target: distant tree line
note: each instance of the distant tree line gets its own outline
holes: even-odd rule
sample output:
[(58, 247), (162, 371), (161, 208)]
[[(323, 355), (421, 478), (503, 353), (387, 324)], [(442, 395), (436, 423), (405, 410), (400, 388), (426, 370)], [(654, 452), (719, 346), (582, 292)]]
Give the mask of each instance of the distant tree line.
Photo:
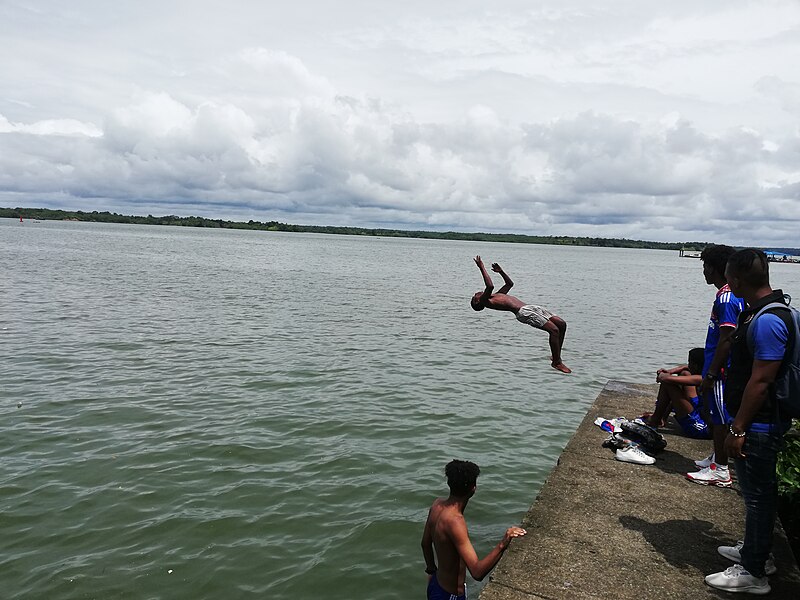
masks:
[(185, 217), (170, 215), (157, 217), (152, 215), (144, 216), (122, 215), (105, 211), (101, 212), (68, 211), (42, 208), (0, 208), (0, 218), (17, 218), (40, 220), (70, 220), (93, 222), (199, 227), (272, 231), (391, 237), (524, 243), (581, 246), (656, 249), (671, 250), (701, 250), (708, 244), (704, 242), (669, 243), (612, 238), (561, 236), (537, 236), (518, 234), (417, 231), (371, 228), (326, 226), (296, 225), (273, 221), (263, 222), (251, 220), (244, 222), (230, 221), (193, 216)]

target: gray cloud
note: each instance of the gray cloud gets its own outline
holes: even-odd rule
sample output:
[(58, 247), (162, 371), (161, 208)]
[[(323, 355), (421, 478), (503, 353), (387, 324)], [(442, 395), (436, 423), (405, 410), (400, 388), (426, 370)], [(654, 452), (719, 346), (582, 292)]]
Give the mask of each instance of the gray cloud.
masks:
[[(800, 7), (790, 2), (679, 3), (656, 14), (638, 2), (608, 4), (569, 2), (557, 10), (532, 10), (523, 2), (503, 2), (489, 13), (468, 2), (446, 18), (448, 6), (395, 6), (385, 15), (358, 15), (359, 2), (342, 3), (340, 14), (321, 4), (310, 21), (295, 7), (253, 9), (249, 19), (214, 2), (200, 2), (189, 18), (167, 10), (157, 23), (146, 15), (147, 3), (120, 16), (82, 1), (69, 8), (43, 1), (39, 13), (18, 2), (0, 8), (0, 56), (0, 204), (33, 204), (135, 213), (170, 213), (306, 223), (472, 230), (795, 245), (800, 209), (799, 81), (785, 65), (800, 49), (798, 38), (787, 34), (800, 25)], [(19, 26), (28, 25), (37, 35), (21, 36)], [(24, 52), (9, 52), (17, 41)]]

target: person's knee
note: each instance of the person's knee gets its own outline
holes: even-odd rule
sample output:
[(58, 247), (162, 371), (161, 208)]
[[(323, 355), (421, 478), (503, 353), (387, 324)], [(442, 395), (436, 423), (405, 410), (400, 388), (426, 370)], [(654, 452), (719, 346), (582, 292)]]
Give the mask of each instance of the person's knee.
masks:
[(545, 331), (551, 335), (559, 335), (559, 329), (552, 321), (548, 320), (542, 327)]

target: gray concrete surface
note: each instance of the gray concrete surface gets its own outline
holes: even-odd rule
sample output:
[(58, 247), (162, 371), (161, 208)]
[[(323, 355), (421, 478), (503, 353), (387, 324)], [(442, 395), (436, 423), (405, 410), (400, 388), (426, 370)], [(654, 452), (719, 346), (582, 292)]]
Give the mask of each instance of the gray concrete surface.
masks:
[[(663, 432), (669, 444), (654, 465), (644, 466), (616, 461), (611, 450), (600, 447), (607, 434), (593, 424), (596, 417), (637, 416), (653, 408), (657, 386), (611, 382), (605, 386), (572, 438), (523, 521), (529, 535), (513, 541), (480, 594), (480, 600), (586, 599), (610, 598), (615, 600), (733, 598), (754, 596), (722, 592), (704, 585), (704, 575), (723, 570), (732, 564), (716, 552), (717, 545), (734, 543), (743, 536), (744, 506), (737, 486), (726, 489), (696, 485), (685, 479), (683, 473), (695, 469), (692, 461), (710, 454), (710, 441), (697, 441), (681, 436), (674, 423)], [(770, 578), (772, 600), (800, 600), (800, 573), (782, 529), (777, 525), (774, 552), (779, 573)]]

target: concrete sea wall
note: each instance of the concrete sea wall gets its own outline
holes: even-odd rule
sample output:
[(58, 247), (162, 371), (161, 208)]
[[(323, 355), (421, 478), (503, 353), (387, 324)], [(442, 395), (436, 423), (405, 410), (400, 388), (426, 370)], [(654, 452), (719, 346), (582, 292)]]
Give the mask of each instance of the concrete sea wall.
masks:
[[(613, 600), (727, 598), (737, 596), (712, 589), (703, 582), (704, 575), (723, 570), (732, 564), (716, 552), (717, 545), (731, 545), (743, 537), (744, 508), (737, 484), (728, 489), (702, 486), (689, 482), (682, 474), (696, 469), (692, 461), (710, 454), (710, 441), (691, 440), (680, 435), (675, 427), (663, 432), (669, 444), (654, 465), (644, 466), (616, 461), (611, 450), (600, 447), (607, 434), (593, 424), (596, 416), (633, 418), (653, 408), (657, 386), (609, 382), (597, 397), (522, 522), (529, 535), (514, 540), (479, 596), (483, 600), (586, 599), (609, 598)], [(800, 599), (800, 573), (782, 528), (777, 524), (774, 551), (778, 573), (770, 578), (772, 600)]]

